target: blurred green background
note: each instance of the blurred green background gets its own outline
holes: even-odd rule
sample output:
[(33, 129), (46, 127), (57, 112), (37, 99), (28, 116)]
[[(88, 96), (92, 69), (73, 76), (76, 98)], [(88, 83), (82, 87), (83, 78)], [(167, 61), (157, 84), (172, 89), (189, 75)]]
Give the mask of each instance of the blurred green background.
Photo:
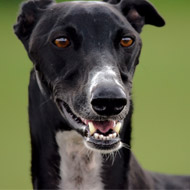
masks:
[[(167, 25), (162, 28), (158, 28), (151, 26), (145, 26), (142, 34), (143, 46), (140, 63), (137, 68), (134, 80), (133, 96), (135, 109), (133, 119), (133, 135), (132, 148), (140, 163), (147, 169), (155, 171), (173, 174), (190, 174), (190, 84), (190, 14), (190, 0), (150, 0), (157, 8), (166, 21)], [(0, 102), (0, 189), (31, 189), (30, 174), (30, 145), (28, 121), (27, 110), (27, 89), (29, 78), (29, 72), (32, 66), (22, 45), (13, 33), (12, 26), (15, 22), (21, 0), (0, 0)]]

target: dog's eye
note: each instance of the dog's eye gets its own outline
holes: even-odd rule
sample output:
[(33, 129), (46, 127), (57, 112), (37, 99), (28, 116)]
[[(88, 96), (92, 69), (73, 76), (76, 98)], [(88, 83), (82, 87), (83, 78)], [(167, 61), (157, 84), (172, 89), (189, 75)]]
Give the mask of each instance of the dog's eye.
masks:
[(123, 37), (120, 42), (120, 44), (124, 47), (129, 47), (133, 44), (134, 40), (130, 37)]
[(60, 48), (65, 48), (69, 46), (70, 44), (70, 42), (68, 38), (64, 37), (61, 37), (56, 39), (55, 38), (54, 43), (55, 45)]

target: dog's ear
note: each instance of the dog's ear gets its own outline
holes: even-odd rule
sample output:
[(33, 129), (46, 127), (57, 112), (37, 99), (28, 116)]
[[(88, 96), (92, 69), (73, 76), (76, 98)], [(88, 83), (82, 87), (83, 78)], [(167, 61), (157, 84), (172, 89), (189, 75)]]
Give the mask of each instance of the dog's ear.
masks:
[(53, 0), (30, 0), (22, 4), (21, 9), (21, 11), (17, 19), (17, 23), (14, 26), (14, 31), (15, 33), (22, 42), (27, 50), (28, 50), (28, 41), (32, 32), (38, 20), (45, 9), (52, 3), (53, 3)]
[(152, 4), (145, 0), (104, 0), (107, 1), (109, 3), (113, 4), (117, 4), (117, 5), (121, 11), (127, 19), (135, 29), (136, 31), (140, 33), (142, 29), (142, 27), (146, 24), (148, 24), (160, 27), (165, 25), (165, 21), (164, 20), (157, 11)]

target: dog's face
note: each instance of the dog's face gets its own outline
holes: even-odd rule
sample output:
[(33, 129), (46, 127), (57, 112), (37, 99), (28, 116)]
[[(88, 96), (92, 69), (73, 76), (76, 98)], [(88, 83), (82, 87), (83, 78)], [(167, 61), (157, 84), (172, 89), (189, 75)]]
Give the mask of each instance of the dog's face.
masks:
[(164, 21), (150, 4), (143, 0), (127, 0), (116, 4), (112, 4), (104, 2), (68, 2), (56, 4), (48, 0), (30, 1), (23, 5), (22, 11), (14, 30), (25, 46), (32, 61), (33, 61), (37, 80), (42, 92), (48, 96), (52, 97), (63, 118), (67, 121), (71, 128), (79, 132), (84, 138), (85, 143), (88, 148), (106, 153), (119, 149), (122, 144), (119, 134), (122, 130), (123, 122), (131, 107), (131, 93), (132, 79), (141, 49), (141, 41), (139, 34), (143, 25), (147, 23), (159, 26), (164, 25)]

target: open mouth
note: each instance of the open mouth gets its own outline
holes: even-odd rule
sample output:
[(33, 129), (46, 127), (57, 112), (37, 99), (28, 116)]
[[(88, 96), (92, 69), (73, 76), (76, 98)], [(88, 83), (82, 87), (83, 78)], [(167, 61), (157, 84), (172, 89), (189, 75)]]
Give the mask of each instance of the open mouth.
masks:
[(90, 149), (103, 153), (109, 153), (117, 150), (122, 147), (121, 146), (121, 142), (119, 137), (119, 133), (122, 126), (122, 122), (121, 121), (109, 120), (98, 121), (87, 119), (81, 117), (77, 117), (72, 111), (70, 107), (65, 102), (61, 101), (57, 101), (58, 106), (62, 114), (65, 116), (72, 127), (73, 128), (83, 136), (85, 141), (84, 141), (86, 146)]

